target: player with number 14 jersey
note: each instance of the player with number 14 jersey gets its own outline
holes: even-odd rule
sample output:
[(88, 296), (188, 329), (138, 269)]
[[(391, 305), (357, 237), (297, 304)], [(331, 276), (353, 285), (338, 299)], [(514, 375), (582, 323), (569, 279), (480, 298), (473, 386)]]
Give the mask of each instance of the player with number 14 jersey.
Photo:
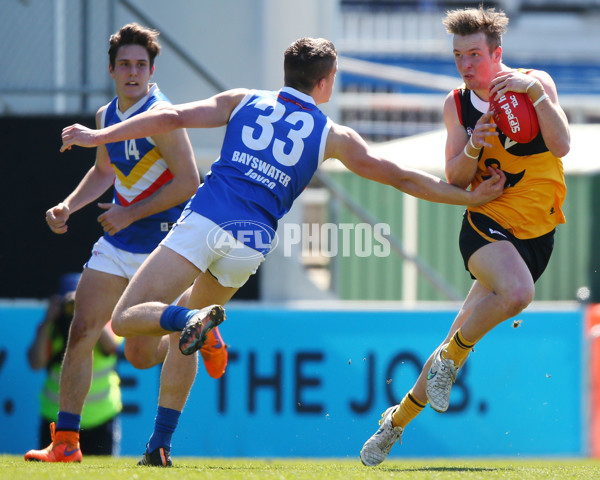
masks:
[[(145, 137), (106, 144), (115, 176), (113, 202), (119, 205), (126, 206), (147, 198), (172, 179), (173, 175), (151, 137)], [(167, 234), (170, 226), (178, 219), (186, 202), (160, 212), (140, 219), (113, 235), (104, 234), (104, 239), (116, 247), (126, 251), (137, 253), (150, 253)], [(152, 84), (148, 94), (124, 112), (118, 109), (118, 97), (108, 104), (102, 115), (102, 127), (113, 125), (124, 121), (133, 116), (151, 109), (159, 103), (170, 103), (156, 84)]]

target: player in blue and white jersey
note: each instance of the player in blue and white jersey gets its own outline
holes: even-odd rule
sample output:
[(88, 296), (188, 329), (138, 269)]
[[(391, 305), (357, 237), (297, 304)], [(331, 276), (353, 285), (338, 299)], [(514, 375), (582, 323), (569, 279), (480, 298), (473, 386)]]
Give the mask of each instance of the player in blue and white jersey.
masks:
[[(199, 177), (191, 145), (184, 129), (157, 135), (123, 139), (98, 148), (95, 163), (72, 193), (62, 202), (47, 211), (46, 219), (51, 231), (61, 234), (67, 232), (70, 215), (92, 202), (114, 185), (113, 203), (98, 203), (104, 212), (97, 218), (105, 233), (93, 247), (92, 254), (85, 266), (75, 294), (75, 309), (60, 378), (60, 408), (52, 443), (46, 449), (28, 451), (25, 460), (56, 462), (82, 461), (79, 443), (80, 414), (91, 384), (93, 349), (118, 300), (137, 269), (166, 235), (199, 185)], [(159, 53), (158, 32), (130, 23), (111, 36), (109, 52), (109, 72), (115, 83), (117, 97), (97, 111), (96, 120), (98, 127), (117, 125), (144, 112), (154, 111), (171, 104), (155, 84), (150, 83), (154, 70), (154, 60)], [(135, 367), (144, 368), (162, 362), (167, 354), (170, 338), (152, 337), (127, 338), (125, 354)], [(217, 331), (212, 331), (210, 351), (202, 353), (210, 376), (220, 377), (223, 373), (227, 359), (225, 347)], [(187, 396), (187, 392), (173, 396), (163, 395), (159, 399), (158, 423), (174, 428)], [(196, 358), (184, 358), (177, 350), (178, 335), (172, 335), (176, 354), (177, 371), (168, 378), (177, 386), (184, 382), (192, 384), (196, 373)], [(150, 438), (147, 462), (167, 463), (171, 436), (159, 433)]]
[[(337, 53), (332, 43), (324, 39), (301, 38), (286, 49), (284, 61), (285, 85), (280, 91), (230, 90), (204, 100), (145, 113), (120, 124), (99, 130), (74, 125), (63, 129), (63, 151), (74, 145), (90, 147), (120, 140), (158, 134), (185, 127), (206, 128), (228, 125), (220, 156), (173, 229), (137, 272), (118, 304), (113, 315), (113, 327), (118, 334), (127, 337), (138, 335), (162, 335), (169, 332), (182, 331), (179, 347), (183, 354), (190, 354), (202, 346), (206, 334), (224, 319), (223, 306), (258, 268), (268, 252), (279, 219), (286, 213), (325, 159), (337, 158), (352, 171), (363, 177), (395, 187), (404, 192), (430, 201), (469, 205), (478, 205), (500, 196), (505, 178), (497, 169), (490, 168), (490, 179), (472, 192), (455, 187), (423, 172), (404, 169), (395, 162), (376, 156), (354, 130), (334, 123), (318, 109), (318, 105), (327, 102), (332, 94), (337, 68)], [(195, 282), (188, 305), (197, 310), (169, 305), (191, 282)]]

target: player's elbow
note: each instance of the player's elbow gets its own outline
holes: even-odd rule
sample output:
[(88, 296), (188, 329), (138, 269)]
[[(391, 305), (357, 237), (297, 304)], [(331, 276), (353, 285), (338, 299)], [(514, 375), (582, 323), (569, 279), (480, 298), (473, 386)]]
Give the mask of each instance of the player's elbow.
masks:
[(556, 144), (552, 146), (551, 151), (554, 156), (561, 158), (565, 156), (569, 153), (570, 149), (570, 143), (567, 141), (560, 141), (556, 143)]
[(192, 197), (196, 193), (200, 183), (199, 177), (188, 177), (184, 183), (182, 190), (182, 195), (188, 198)]
[(176, 176), (174, 180), (177, 184), (176, 190), (178, 195), (179, 196), (186, 200), (193, 196), (197, 191), (200, 184), (200, 180), (199, 175), (195, 170), (192, 175), (192, 172), (184, 174), (180, 174)]
[(446, 177), (447, 183), (451, 184), (457, 187), (464, 189), (468, 188), (471, 182), (467, 180), (456, 175), (452, 175), (452, 173), (448, 171), (446, 171)]
[(175, 107), (171, 105), (160, 109), (160, 116), (159, 120), (163, 125), (168, 126), (169, 131), (186, 127), (184, 126), (184, 118), (180, 113)]

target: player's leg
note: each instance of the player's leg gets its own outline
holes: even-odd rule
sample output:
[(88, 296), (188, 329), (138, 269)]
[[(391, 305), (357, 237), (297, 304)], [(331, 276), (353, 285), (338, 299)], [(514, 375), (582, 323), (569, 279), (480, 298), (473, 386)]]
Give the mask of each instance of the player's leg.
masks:
[[(424, 365), (420, 374), (412, 388), (404, 397), (400, 403), (389, 408), (382, 414), (378, 429), (367, 441), (361, 449), (360, 456), (362, 463), (367, 466), (377, 466), (386, 459), (392, 447), (398, 440), (401, 444), (401, 437), (406, 426), (421, 413), (428, 402), (426, 394), (426, 380), (433, 356), (433, 353)], [(447, 336), (442, 345), (446, 344), (463, 324), (477, 302), (490, 291), (475, 281), (453, 323)]]
[(489, 244), (476, 251), (469, 259), (469, 269), (481, 284), (489, 288), (489, 293), (477, 303), (461, 329), (466, 340), (473, 345), (498, 324), (518, 314), (530, 304), (534, 297), (535, 291), (534, 280), (525, 262), (517, 250), (511, 243), (503, 241)]
[[(420, 374), (411, 391), (412, 394), (419, 403), (424, 405), (428, 403), (426, 392), (427, 376), (430, 369), (433, 357), (439, 346), (445, 345), (450, 343), (458, 330), (461, 328), (477, 304), (486, 296), (490, 293), (490, 290), (477, 281), (474, 282), (450, 328), (446, 337), (431, 355), (425, 363)], [(404, 426), (402, 421), (394, 415), (394, 423)]]
[(64, 411), (80, 414), (91, 384), (93, 356), (93, 350), (104, 327), (110, 318), (113, 309), (127, 284), (126, 278), (88, 268), (84, 268), (75, 296), (75, 310), (62, 367), (60, 383), (60, 409)]
[(219, 225), (192, 211), (182, 219), (165, 239), (162, 244), (185, 257), (201, 271), (206, 273), (200, 276), (193, 286), (189, 307), (202, 308), (200, 312), (176, 306), (166, 308), (161, 317), (161, 326), (166, 330), (182, 330), (180, 341), (180, 352), (188, 355), (203, 347), (209, 334), (225, 317), (224, 311), (218, 302), (222, 298), (227, 301), (248, 279), (258, 268), (264, 259), (264, 255), (232, 237), (230, 242), (223, 242), (217, 239), (231, 234), (221, 229), (219, 236), (214, 233)]
[[(125, 355), (127, 359), (135, 368), (142, 369), (146, 369), (161, 363), (165, 360), (167, 352), (169, 348), (169, 335), (161, 337), (143, 335), (131, 337), (125, 342)], [(205, 368), (209, 375), (214, 378), (220, 378), (225, 372), (228, 360), (227, 347), (223, 340), (218, 327), (216, 327), (208, 333), (206, 341), (200, 350)], [(187, 306), (188, 300), (191, 293), (191, 286), (177, 301), (177, 306)]]
[(71, 326), (60, 378), (60, 409), (52, 444), (44, 450), (28, 452), (25, 456), (26, 460), (48, 461), (50, 462), (81, 461), (81, 453), (79, 446), (79, 426), (83, 404), (91, 386), (93, 362), (93, 350), (105, 325), (109, 320), (114, 307), (127, 284), (126, 278), (85, 267), (78, 285), (75, 296), (75, 311)]
[[(168, 349), (163, 350), (164, 341), (169, 342), (169, 333), (160, 327), (160, 320), (162, 313), (193, 281), (200, 271), (183, 257), (168, 248), (159, 246), (138, 269), (113, 312), (113, 330), (118, 334), (126, 337), (126, 352), (136, 367), (146, 367), (163, 358), (168, 358)], [(176, 371), (172, 372), (174, 382), (179, 382), (184, 405), (196, 372), (197, 359), (185, 357), (177, 351), (178, 356), (182, 358), (182, 362), (177, 362)], [(140, 464), (171, 466), (169, 452), (158, 450), (154, 453), (157, 458), (150, 457), (147, 451)], [(156, 420), (160, 425), (174, 422), (168, 412)], [(180, 333), (176, 331), (174, 339), (178, 342)]]
[(170, 466), (170, 437), (177, 425), (178, 419), (190, 389), (193, 377), (177, 379), (177, 369), (181, 375), (182, 352), (190, 356), (203, 347), (209, 334), (224, 318), (224, 311), (222, 307), (257, 269), (264, 259), (263, 255), (238, 241), (224, 245), (209, 244), (216, 236), (211, 234), (217, 225), (205, 218), (193, 212), (184, 216), (162, 243), (162, 248), (173, 253), (178, 252), (182, 259), (186, 259), (200, 271), (192, 287), (187, 308), (180, 305), (164, 308), (160, 316), (160, 324), (164, 330), (182, 331), (177, 351), (171, 348), (163, 366), (159, 405), (155, 425), (155, 431), (162, 430), (158, 435), (154, 434), (140, 463), (142, 465)]
[[(138, 465), (169, 467), (173, 464), (170, 457), (172, 436), (178, 424), (180, 416), (194, 381), (197, 369), (197, 354), (187, 355), (182, 355), (179, 348), (180, 335), (178, 331), (170, 335), (170, 346), (161, 373), (160, 392), (157, 413), (155, 419), (154, 430), (147, 444), (145, 452)], [(227, 304), (238, 288), (224, 287), (209, 273), (201, 273), (194, 283), (193, 287), (179, 300), (178, 305), (187, 303), (187, 307), (200, 309), (215, 303), (221, 305)]]
[(161, 317), (166, 308), (191, 285), (200, 272), (198, 268), (182, 256), (167, 247), (159, 245), (137, 271), (118, 303), (113, 313), (112, 326), (116, 334), (127, 338), (142, 335), (161, 336), (176, 329), (167, 330), (161, 326)]
[(434, 354), (431, 367), (428, 374), (426, 392), (431, 406), (438, 412), (445, 412), (449, 405), (450, 392), (458, 371), (476, 342), (501, 322), (518, 314), (533, 300), (535, 288), (533, 279), (528, 267), (514, 245), (507, 241), (499, 241), (485, 245), (472, 254), (468, 263), (469, 269), (481, 285), (488, 289), (488, 293), (477, 301), (461, 328), (455, 334), (447, 345), (440, 346)]
[[(232, 287), (223, 286), (207, 268), (194, 282), (188, 302), (188, 309), (196, 308), (201, 310), (193, 310), (187, 314), (188, 320), (180, 338), (179, 348), (182, 353), (188, 355), (203, 347), (206, 342), (209, 333), (224, 320), (224, 311), (221, 306), (229, 301), (241, 285), (246, 282), (250, 274), (249, 272), (240, 283)], [(212, 266), (217, 272), (224, 259), (220, 259)], [(192, 311), (197, 312), (194, 316), (188, 317)], [(176, 314), (180, 316), (186, 311), (184, 310)], [(243, 264), (241, 258), (239, 263)]]
[(194, 381), (197, 370), (197, 354), (186, 356), (179, 351), (180, 332), (175, 332), (165, 336), (169, 342), (169, 348), (161, 372), (160, 389), (157, 412), (155, 417), (153, 433), (146, 445), (146, 449), (138, 465), (168, 467), (172, 466), (171, 453), (171, 438), (178, 424), (180, 416)]
[(125, 342), (124, 352), (126, 359), (130, 362), (132, 366), (138, 369), (148, 369), (161, 363), (165, 360), (169, 346), (168, 334), (161, 337), (145, 335), (127, 338)]
[[(225, 372), (228, 361), (228, 357), (227, 346), (224, 342), (218, 327), (218, 325), (208, 333), (204, 344), (200, 349), (201, 356), (207, 373), (213, 378), (221, 378)], [(189, 301), (193, 287), (189, 287), (180, 298), (177, 303), (178, 306), (186, 306), (190, 308)], [(210, 305), (210, 301), (207, 297), (206, 301), (200, 301), (196, 308), (203, 308)], [(202, 290), (209, 294), (211, 290)]]

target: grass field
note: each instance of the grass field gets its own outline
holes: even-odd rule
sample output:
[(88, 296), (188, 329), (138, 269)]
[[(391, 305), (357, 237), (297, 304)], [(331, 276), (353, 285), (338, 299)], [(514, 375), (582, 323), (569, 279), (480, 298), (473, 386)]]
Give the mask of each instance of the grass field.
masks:
[(361, 465), (358, 459), (353, 460), (257, 459), (221, 459), (175, 458), (175, 467), (167, 469), (136, 466), (137, 458), (125, 457), (117, 458), (85, 457), (82, 464), (49, 464), (25, 462), (22, 456), (0, 455), (0, 478), (14, 480), (28, 479), (45, 480), (81, 478), (87, 480), (156, 479), (197, 479), (216, 480), (247, 479), (326, 479), (334, 480), (399, 478), (404, 479), (432, 479), (455, 480), (472, 479), (559, 480), (570, 479), (587, 480), (600, 478), (600, 460), (580, 459), (557, 460), (553, 459), (459, 460), (448, 460), (444, 459), (426, 460), (387, 461), (379, 467), (367, 468)]

